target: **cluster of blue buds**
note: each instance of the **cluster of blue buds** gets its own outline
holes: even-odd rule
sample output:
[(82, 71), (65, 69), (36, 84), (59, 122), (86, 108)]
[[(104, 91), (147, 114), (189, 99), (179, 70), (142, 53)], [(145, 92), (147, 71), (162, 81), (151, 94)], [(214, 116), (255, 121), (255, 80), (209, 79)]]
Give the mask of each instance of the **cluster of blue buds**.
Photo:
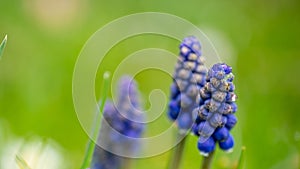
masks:
[(122, 157), (116, 155), (110, 152), (105, 150), (102, 148), (98, 146), (96, 146), (94, 152), (92, 161), (92, 165), (90, 169), (120, 169), (122, 165), (123, 160)]
[(136, 83), (131, 76), (124, 76), (119, 80), (118, 90), (118, 98), (115, 105), (112, 101), (106, 101), (104, 110), (103, 115), (99, 137), (97, 141), (99, 145), (105, 145), (105, 150), (100, 147), (101, 146), (96, 146), (93, 157), (91, 169), (120, 169), (123, 162), (123, 158), (115, 154), (116, 153), (131, 156), (132, 154), (136, 153), (140, 147), (138, 139), (134, 139), (142, 137), (143, 132), (145, 128), (143, 121), (145, 120), (145, 114), (141, 110), (139, 99), (139, 94)]
[(119, 90), (116, 108), (117, 112), (114, 117), (110, 116), (111, 126), (113, 127), (119, 132), (123, 135), (134, 138), (140, 138), (144, 130), (145, 126), (144, 122), (145, 120), (145, 115), (142, 110), (141, 103), (140, 105), (140, 100), (138, 88), (136, 83), (131, 76), (124, 76), (120, 79), (118, 87)]
[(232, 136), (229, 132), (234, 126), (238, 120), (234, 114), (237, 110), (237, 106), (235, 103), (237, 97), (234, 91), (233, 76), (231, 67), (223, 63), (219, 63), (214, 65), (209, 71), (206, 80), (206, 84), (200, 90), (200, 95), (199, 106), (194, 109), (193, 113), (198, 115), (193, 125), (192, 130), (195, 135), (199, 136), (198, 144), (198, 148), (201, 153), (205, 156), (214, 151), (216, 143), (219, 143), (219, 146), (222, 150), (229, 151), (234, 147), (234, 141)]
[(175, 72), (173, 76), (173, 82), (171, 86), (170, 99), (168, 114), (169, 118), (173, 121), (175, 121), (180, 131), (186, 131), (190, 129), (195, 120), (193, 117), (192, 112), (199, 104), (199, 99), (200, 95), (198, 90), (203, 87), (206, 81), (207, 68), (204, 65), (204, 58), (201, 54), (201, 46), (199, 42), (195, 36), (191, 36), (184, 39), (180, 45), (180, 54), (175, 68)]

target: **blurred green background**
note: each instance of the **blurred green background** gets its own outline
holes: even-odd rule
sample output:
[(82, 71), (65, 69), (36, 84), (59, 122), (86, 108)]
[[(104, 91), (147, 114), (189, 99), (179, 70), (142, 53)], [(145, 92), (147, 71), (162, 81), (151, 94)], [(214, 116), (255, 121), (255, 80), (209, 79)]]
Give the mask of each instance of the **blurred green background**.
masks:
[[(67, 168), (79, 168), (83, 157), (88, 137), (81, 127), (74, 110), (72, 98), (72, 78), (74, 65), (81, 49), (89, 37), (101, 27), (113, 20), (129, 14), (148, 11), (169, 13), (184, 18), (203, 29), (215, 44), (220, 55), (232, 55), (231, 63), (236, 76), (235, 80), (239, 107), (237, 114), (239, 121), (233, 132), (237, 142), (233, 154), (227, 154), (218, 150), (214, 163), (214, 168), (230, 168), (236, 163), (242, 144), (247, 147), (245, 168), (265, 168), (269, 169), (286, 168), (297, 169), (300, 165), (300, 117), (299, 112), (300, 104), (300, 39), (300, 1), (295, 0), (257, 1), (200, 1), (196, 0), (186, 1), (174, 1), (170, 0), (160, 1), (119, 1), (113, 0), (108, 2), (91, 0), (0, 0), (0, 40), (8, 33), (8, 42), (0, 63), (0, 154), (3, 162), (7, 146), (16, 139), (37, 137), (42, 140), (51, 139), (60, 147), (59, 151), (65, 160)], [(101, 74), (105, 69), (113, 70), (119, 62), (132, 52), (149, 47), (166, 49), (176, 54), (179, 42), (169, 38), (152, 35), (144, 35), (130, 38), (115, 46), (110, 52), (104, 61), (106, 67), (100, 68), (96, 82), (98, 87), (101, 82)], [(147, 71), (136, 77), (143, 95), (147, 96), (152, 89), (159, 88), (168, 94), (171, 78), (159, 72)], [(201, 157), (198, 153), (196, 146), (197, 138), (189, 136), (182, 168), (198, 168), (201, 163)], [(155, 157), (136, 160), (134, 168), (165, 168), (169, 154), (168, 152)], [(161, 131), (160, 124), (167, 126), (171, 124), (164, 116), (157, 125), (153, 124), (152, 131)], [(157, 77), (157, 81), (152, 80), (153, 76)]]

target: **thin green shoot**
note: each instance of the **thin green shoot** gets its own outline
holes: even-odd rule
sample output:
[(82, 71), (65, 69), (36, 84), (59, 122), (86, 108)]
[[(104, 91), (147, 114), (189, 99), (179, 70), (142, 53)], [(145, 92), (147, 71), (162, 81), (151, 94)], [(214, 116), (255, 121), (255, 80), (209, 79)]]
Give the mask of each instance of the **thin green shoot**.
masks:
[(241, 153), (237, 167), (237, 169), (242, 169), (244, 165), (244, 156), (246, 155), (244, 155), (246, 148), (244, 145), (241, 150)]
[(2, 55), (7, 42), (7, 34), (1, 43), (0, 46), (0, 60)]
[(100, 103), (99, 111), (96, 116), (95, 122), (93, 126), (92, 133), (92, 138), (90, 138), (88, 143), (86, 152), (84, 158), (83, 163), (81, 167), (81, 169), (86, 169), (90, 167), (94, 151), (96, 145), (94, 141), (95, 140), (97, 140), (99, 132), (101, 125), (101, 118), (104, 108), (105, 103), (107, 98), (110, 82), (110, 74), (109, 72), (105, 72), (103, 76), (103, 87), (101, 92)]

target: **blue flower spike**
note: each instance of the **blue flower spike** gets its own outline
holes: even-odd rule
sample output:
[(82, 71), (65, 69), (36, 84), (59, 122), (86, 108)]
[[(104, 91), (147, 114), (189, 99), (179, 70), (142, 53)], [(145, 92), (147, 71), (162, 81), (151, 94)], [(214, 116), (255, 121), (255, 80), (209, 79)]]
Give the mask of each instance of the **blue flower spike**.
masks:
[(204, 58), (201, 53), (201, 47), (200, 43), (195, 36), (189, 36), (184, 39), (180, 45), (180, 53), (175, 67), (175, 71), (173, 75), (173, 84), (171, 85), (170, 100), (168, 114), (169, 118), (176, 123), (178, 128), (181, 133), (185, 133), (186, 131), (190, 129), (196, 117), (192, 112), (199, 104), (201, 100), (199, 100), (200, 96), (199, 89), (204, 86), (206, 78), (207, 70), (204, 64)]
[(95, 149), (93, 157), (91, 169), (119, 169), (124, 164), (125, 159), (113, 153), (117, 152), (121, 154), (133, 155), (137, 153), (140, 147), (140, 142), (136, 138), (141, 138), (145, 128), (143, 121), (145, 120), (145, 114), (141, 110), (141, 106), (139, 100), (139, 93), (136, 82), (129, 76), (123, 76), (120, 80), (118, 84), (118, 96), (115, 105), (111, 100), (106, 101), (103, 113), (103, 118), (102, 120), (100, 134), (97, 141), (101, 145), (105, 145), (105, 148), (112, 152), (105, 150), (98, 146)]
[(192, 132), (199, 137), (198, 144), (198, 148), (202, 155), (206, 155), (210, 154), (214, 150), (210, 144), (207, 144), (214, 142), (214, 144), (218, 143), (220, 148), (225, 151), (230, 152), (234, 145), (234, 141), (233, 137), (230, 133), (230, 130), (234, 127), (237, 122), (237, 118), (234, 114), (237, 110), (237, 106), (235, 103), (237, 97), (234, 91), (235, 88), (233, 82), (234, 76), (232, 73), (232, 68), (224, 63), (219, 63), (212, 66), (212, 67), (208, 72), (205, 85), (200, 89), (200, 101), (198, 107), (193, 110), (194, 114), (198, 114), (195, 123), (193, 126)]

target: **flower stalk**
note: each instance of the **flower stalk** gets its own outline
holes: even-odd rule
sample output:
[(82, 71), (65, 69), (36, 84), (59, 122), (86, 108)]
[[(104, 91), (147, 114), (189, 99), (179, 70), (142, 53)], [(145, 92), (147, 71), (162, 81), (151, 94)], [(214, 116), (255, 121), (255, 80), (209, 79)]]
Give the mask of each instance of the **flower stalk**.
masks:
[(178, 133), (177, 136), (177, 141), (180, 141), (177, 145), (173, 150), (171, 158), (169, 162), (169, 164), (168, 169), (179, 169), (181, 164), (181, 161), (183, 154), (187, 137), (182, 134), (183, 133)]
[(203, 156), (203, 159), (201, 169), (211, 169), (212, 161), (213, 161), (214, 153), (216, 151), (212, 151), (208, 156)]

